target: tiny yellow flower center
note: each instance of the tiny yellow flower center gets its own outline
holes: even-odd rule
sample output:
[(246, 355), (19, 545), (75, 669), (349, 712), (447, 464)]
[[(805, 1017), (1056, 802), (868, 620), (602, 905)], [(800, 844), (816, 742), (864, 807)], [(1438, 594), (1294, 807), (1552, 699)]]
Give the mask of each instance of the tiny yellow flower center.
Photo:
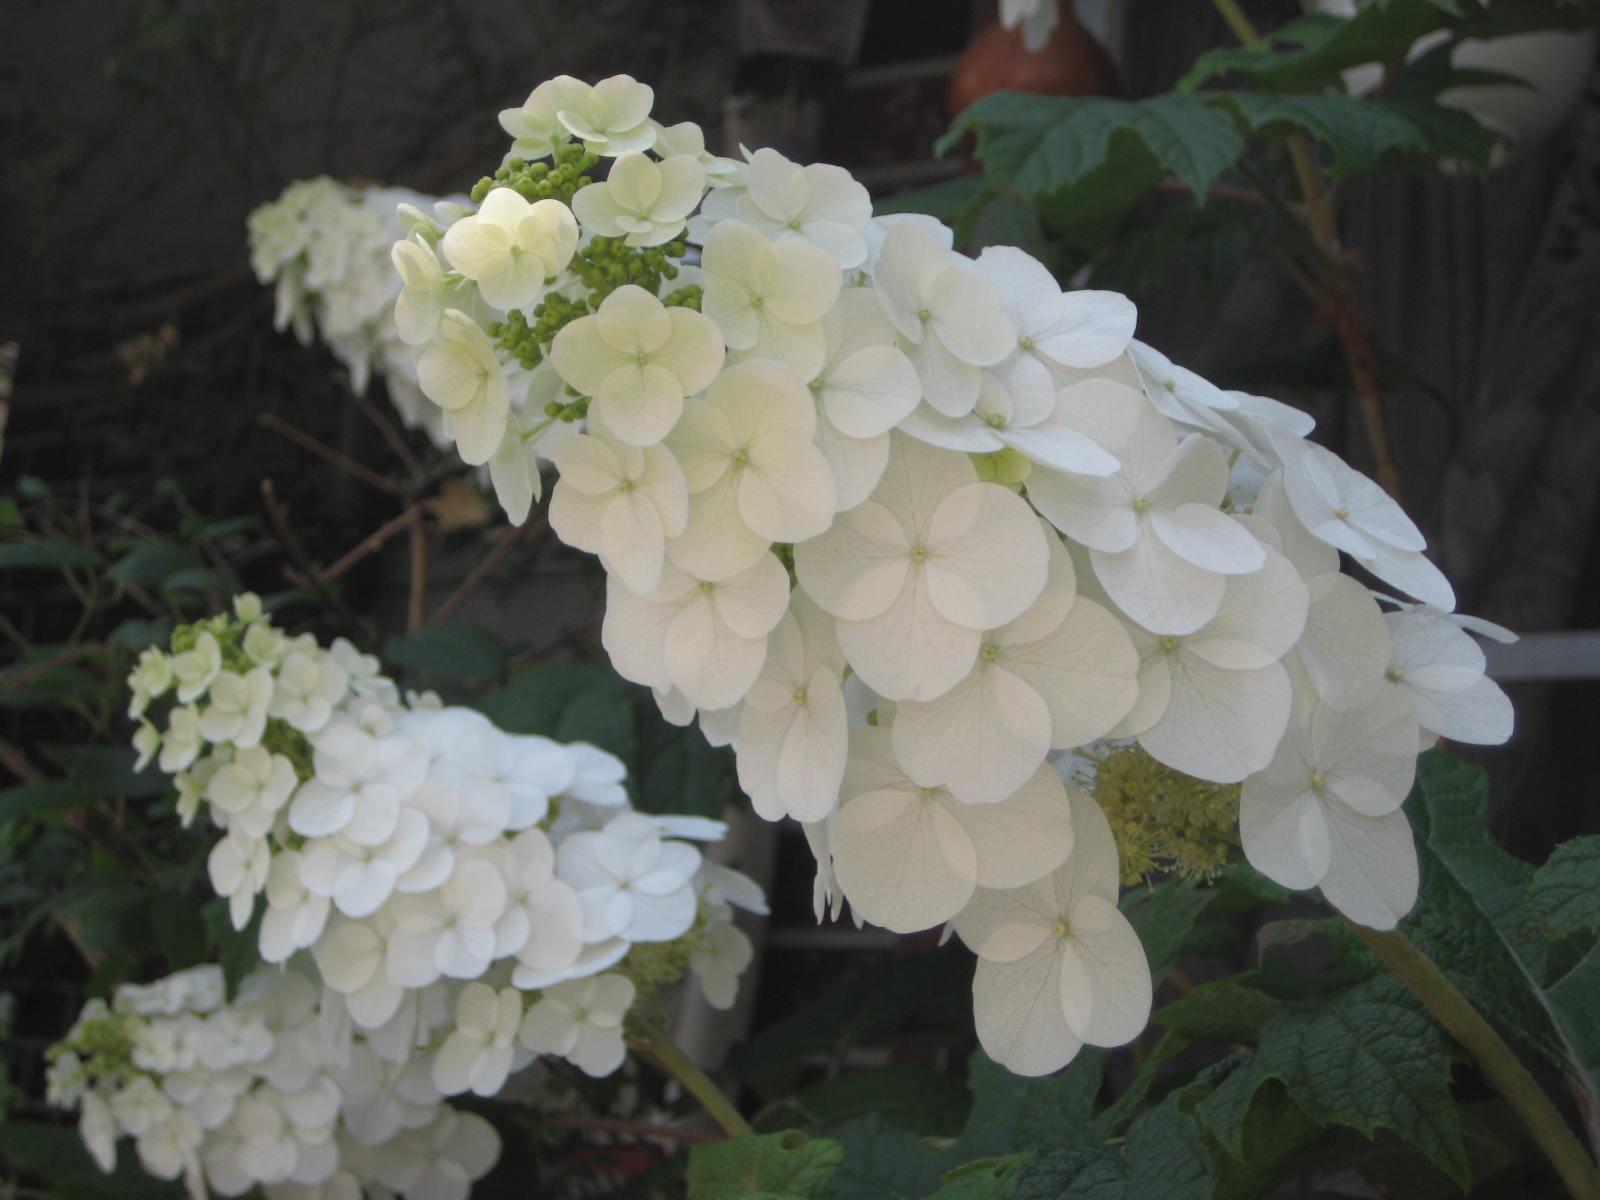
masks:
[(921, 321), (926, 322), (930, 320), (932, 315), (930, 309), (924, 307), (918, 309), (916, 314)]
[(1395, 683), (1401, 682), (1403, 675), (1399, 667), (1392, 665), (1385, 670), (1385, 676), (1388, 681)]
[(1133, 500), (1132, 505), (1135, 512), (1144, 513), (1150, 506), (1150, 500), (1145, 497), (1138, 497)]
[(985, 645), (981, 650), (980, 654), (984, 661), (991, 662), (995, 661), (997, 654), (996, 648), (992, 645)]
[(1003, 428), (1006, 424), (1006, 420), (1004, 416), (998, 413), (989, 414), (985, 419), (991, 427), (998, 428)]
[(792, 699), (795, 704), (800, 705), (805, 705), (807, 701), (807, 691), (803, 688), (797, 688), (793, 693)]
[(1180, 639), (1174, 636), (1168, 635), (1162, 638), (1160, 643), (1163, 650), (1170, 652), (1175, 651), (1180, 644)]
[(1071, 930), (1068, 922), (1064, 919), (1058, 919), (1052, 927), (1052, 934), (1058, 938), (1065, 938), (1069, 935)]
[(910, 553), (911, 561), (920, 563), (926, 559), (928, 555), (927, 549), (924, 545), (918, 544), (912, 547)]
[(1031, 350), (1035, 344), (1034, 339), (1030, 336), (1024, 335), (1019, 337), (1018, 344), (1021, 349), (1025, 351)]
[(1326, 785), (1326, 776), (1320, 771), (1315, 773), (1311, 776), (1310, 783), (1312, 790), (1319, 793), (1323, 791)]
[(733, 453), (732, 457), (732, 461), (735, 465), (740, 467), (747, 466), (750, 460), (747, 448), (740, 448)]
[(1341, 507), (1334, 510), (1333, 516), (1342, 521), (1347, 520), (1349, 516), (1349, 510), (1345, 507)]

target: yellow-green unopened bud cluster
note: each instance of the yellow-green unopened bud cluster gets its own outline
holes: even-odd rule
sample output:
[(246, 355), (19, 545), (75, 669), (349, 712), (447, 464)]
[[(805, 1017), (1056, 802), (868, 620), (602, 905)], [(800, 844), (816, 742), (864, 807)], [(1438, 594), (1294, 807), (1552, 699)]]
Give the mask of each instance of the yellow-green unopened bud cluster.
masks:
[(1131, 885), (1156, 873), (1171, 873), (1181, 878), (1210, 879), (1228, 866), (1235, 845), (1232, 834), (1237, 821), (1240, 789), (1238, 785), (1221, 785), (1199, 780), (1159, 763), (1137, 745), (1110, 752), (1097, 766), (1092, 795), (1105, 813), (1118, 846), (1123, 883)]

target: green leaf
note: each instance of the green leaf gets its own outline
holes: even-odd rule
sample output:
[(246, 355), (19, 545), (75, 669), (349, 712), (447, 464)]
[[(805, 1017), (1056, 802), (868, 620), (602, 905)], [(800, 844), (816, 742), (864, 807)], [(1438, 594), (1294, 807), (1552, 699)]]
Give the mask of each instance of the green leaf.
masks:
[(923, 213), (951, 223), (981, 206), (992, 194), (992, 187), (979, 175), (962, 175), (956, 178), (921, 187), (903, 190), (874, 202), (874, 214)]
[(943, 1173), (940, 1190), (928, 1200), (1008, 1200), (1016, 1185), (1019, 1172), (1026, 1158), (1019, 1154), (997, 1158), (981, 1159)]
[(875, 1113), (831, 1130), (843, 1150), (843, 1162), (832, 1181), (832, 1193), (836, 1200), (917, 1200), (937, 1190), (941, 1184), (941, 1172), (949, 1166), (949, 1153), (934, 1148), (911, 1133), (884, 1123)]
[(228, 597), (241, 590), (238, 578), (231, 573), (206, 566), (190, 566), (174, 571), (163, 580), (160, 586), (164, 594), (182, 591), (214, 592)]
[(1600, 932), (1600, 836), (1590, 835), (1576, 838), (1557, 846), (1546, 863), (1535, 872), (1520, 905), (1518, 916), (1522, 929), (1531, 936), (1558, 938), (1580, 931)]
[(1460, 1122), (1450, 1094), (1451, 1055), (1449, 1046), (1439, 1028), (1421, 1012), (1397, 1004), (1357, 999), (1319, 1011), (1279, 1015), (1263, 1026), (1259, 1048), (1235, 1083), (1231, 1077), (1210, 1102), (1206, 1117), (1217, 1124), (1219, 1140), (1241, 1154), (1242, 1121), (1257, 1088), (1271, 1079), (1281, 1082), (1294, 1102), (1315, 1122), (1346, 1126), (1372, 1138), (1381, 1128), (1394, 1131), (1465, 1187), (1471, 1178)]
[(1135, 1120), (1121, 1146), (1086, 1146), (1067, 1150), (1051, 1149), (1034, 1155), (1020, 1173), (1011, 1200), (1203, 1200), (1210, 1200), (1218, 1173), (1197, 1122), (1178, 1108), (1178, 1096), (1173, 1094)]
[(102, 562), (100, 555), (87, 547), (62, 539), (29, 539), (0, 542), (0, 570), (13, 569), (49, 569), (91, 567)]
[(736, 772), (732, 751), (727, 747), (711, 747), (696, 728), (677, 729), (654, 716), (651, 724), (641, 728), (633, 781), (637, 790), (637, 807), (650, 813), (679, 813), (722, 818), (728, 805), (736, 797)]
[(1331, 173), (1341, 175), (1373, 171), (1393, 151), (1425, 152), (1430, 148), (1424, 133), (1398, 110), (1375, 101), (1338, 94), (1272, 94), (1240, 91), (1217, 94), (1217, 102), (1234, 113), (1252, 134), (1276, 129), (1304, 132), (1332, 150)]
[(744, 1136), (723, 1141), (696, 1145), (690, 1151), (687, 1179), (687, 1200), (820, 1200), (829, 1194), (828, 1182), (844, 1160), (844, 1146), (833, 1140), (808, 1138), (804, 1133), (792, 1130), (783, 1133)]
[[(1270, 1193), (1283, 1174), (1284, 1161), (1318, 1136), (1322, 1128), (1286, 1097), (1281, 1085), (1274, 1081), (1258, 1087), (1250, 1079), (1250, 1071), (1235, 1069), (1249, 1063), (1249, 1055), (1240, 1055), (1219, 1063), (1183, 1092), (1182, 1103), (1189, 1106), (1198, 1094), (1205, 1096), (1192, 1106), (1198, 1122), (1230, 1152), (1219, 1160), (1218, 1197), (1233, 1200), (1251, 1200)], [(1214, 1075), (1226, 1075), (1215, 1091), (1208, 1091)]]
[(1214, 890), (1186, 881), (1165, 881), (1125, 893), (1120, 903), (1125, 914), (1137, 933), (1145, 949), (1153, 979), (1160, 980), (1175, 961), (1184, 941), (1200, 917), (1216, 897)]
[(108, 644), (131, 655), (135, 655), (149, 646), (165, 646), (171, 632), (171, 623), (140, 618), (130, 618), (117, 625), (108, 638)]
[(1218, 1174), (1198, 1125), (1192, 1117), (1179, 1110), (1177, 1095), (1170, 1095), (1159, 1105), (1143, 1114), (1130, 1127), (1124, 1146), (1128, 1172), (1125, 1200), (1142, 1200), (1147, 1197), (1159, 1197), (1163, 1200), (1209, 1200)]
[(166, 794), (173, 789), (169, 779), (159, 771), (148, 768), (142, 773), (133, 770), (138, 756), (131, 747), (112, 745), (68, 744), (44, 744), (41, 749), (63, 768), (73, 782), (88, 790), (115, 796), (146, 797)]
[[(1420, 757), (1417, 784), (1404, 807), (1416, 838), (1421, 878), (1418, 904), (1400, 927), (1486, 1016), (1509, 1028), (1530, 1048), (1556, 1064), (1579, 1072), (1539, 989), (1547, 976), (1548, 952), (1539, 942), (1521, 937), (1520, 906), (1535, 869), (1503, 851), (1489, 833), (1487, 814), (1488, 783), (1481, 769), (1438, 749)], [(1591, 1095), (1597, 1095), (1593, 1078), (1587, 1084)]]
[(1289, 1011), (1289, 1006), (1283, 1001), (1249, 985), (1253, 972), (1198, 985), (1186, 996), (1156, 1011), (1151, 1018), (1155, 1023), (1192, 1039), (1202, 1039), (1232, 1044), (1237, 1043), (1254, 1044), (1258, 1039), (1261, 1027), (1274, 1017)]
[(94, 793), (61, 780), (41, 780), (17, 785), (0, 790), (0, 826), (17, 819), (45, 817), (92, 805), (95, 801)]
[(428, 626), (387, 640), (382, 654), (385, 661), (402, 669), (449, 681), (497, 678), (504, 669), (509, 656), (508, 650), (496, 636), (481, 627), (465, 624), (447, 623)]
[(507, 732), (555, 737), (563, 724), (567, 710), (581, 697), (595, 692), (621, 696), (630, 695), (633, 687), (602, 662), (549, 664), (517, 675), (513, 680), (484, 699), (480, 709)]
[(170, 576), (182, 570), (204, 566), (203, 556), (194, 548), (163, 541), (149, 540), (138, 544), (108, 571), (109, 577), (119, 582), (150, 588), (161, 588)]
[(1245, 146), (1231, 120), (1202, 96), (1166, 94), (1135, 102), (1101, 98), (1056, 98), (1001, 91), (978, 101), (959, 116), (945, 142), (971, 128), (978, 131), (978, 153), (993, 184), (1014, 186), (1023, 196), (1044, 197), (1079, 183), (1110, 160), (1114, 137), (1120, 137), (1146, 159), (1143, 193), (1166, 173), (1177, 176), (1202, 202), (1214, 180), (1234, 164)]
[(1176, 86), (1186, 92), (1220, 75), (1242, 75), (1256, 88), (1281, 92), (1315, 92), (1327, 87), (1342, 87), (1341, 72), (1351, 67), (1369, 63), (1400, 62), (1417, 37), (1448, 24), (1450, 15), (1424, 0), (1395, 0), (1387, 4), (1369, 4), (1349, 18), (1314, 12), (1285, 23), (1258, 42), (1248, 46), (1220, 48), (1203, 53)]
[(109, 1196), (121, 1200), (178, 1200), (185, 1194), (180, 1183), (160, 1181), (141, 1169), (129, 1139), (119, 1143), (119, 1161), (113, 1174), (102, 1173), (91, 1158), (75, 1126), (29, 1121), (8, 1121), (0, 1125), (0, 1161), (14, 1170), (32, 1173), (48, 1181), (51, 1200), (105, 1200)]
[(968, 1081), (974, 1093), (971, 1116), (951, 1152), (958, 1160), (997, 1156), (1041, 1144), (1058, 1146), (1089, 1142), (1094, 1105), (1101, 1088), (1106, 1052), (1086, 1047), (1063, 1071), (1053, 1077), (1033, 1078), (1018, 1076), (989, 1059), (981, 1049), (974, 1052), (969, 1064)]
[(1061, 1150), (1045, 1150), (1032, 1155), (1019, 1173), (1011, 1200), (1126, 1200), (1127, 1173), (1121, 1156), (1111, 1147), (1100, 1146)]
[(965, 1122), (972, 1102), (966, 1087), (954, 1076), (917, 1066), (892, 1065), (843, 1073), (814, 1083), (786, 1099), (768, 1114), (764, 1126), (786, 1127), (798, 1124), (825, 1129), (874, 1113), (885, 1123), (920, 1135), (955, 1136)]

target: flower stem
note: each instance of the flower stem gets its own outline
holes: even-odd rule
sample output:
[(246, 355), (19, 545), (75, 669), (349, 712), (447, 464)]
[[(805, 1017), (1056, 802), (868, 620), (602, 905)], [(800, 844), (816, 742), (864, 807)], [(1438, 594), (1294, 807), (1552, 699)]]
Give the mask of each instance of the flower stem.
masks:
[(630, 1041), (630, 1047), (650, 1059), (666, 1073), (679, 1081), (699, 1102), (730, 1138), (753, 1135), (754, 1131), (741, 1115), (731, 1100), (671, 1039), (663, 1027), (635, 1013), (629, 1020), (634, 1036)]
[(1409, 938), (1399, 931), (1376, 931), (1349, 921), (1352, 928), (1418, 998), (1447, 1031), (1472, 1055), (1493, 1087), (1520, 1118), (1576, 1200), (1600, 1200), (1600, 1172), (1543, 1089), (1486, 1020), (1445, 975)]

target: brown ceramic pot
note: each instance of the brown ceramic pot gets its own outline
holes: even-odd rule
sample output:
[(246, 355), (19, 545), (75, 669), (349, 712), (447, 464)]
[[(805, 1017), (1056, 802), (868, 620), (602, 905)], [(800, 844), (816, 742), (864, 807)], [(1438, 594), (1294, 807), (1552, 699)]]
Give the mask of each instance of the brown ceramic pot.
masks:
[(1075, 17), (1069, 0), (1061, 0), (1060, 19), (1047, 44), (1036, 54), (1026, 50), (1020, 29), (1004, 29), (997, 20), (976, 33), (963, 52), (950, 82), (949, 107), (952, 118), (983, 96), (1005, 89), (1048, 95), (1073, 96), (1120, 94), (1120, 84), (1115, 65), (1106, 50)]

